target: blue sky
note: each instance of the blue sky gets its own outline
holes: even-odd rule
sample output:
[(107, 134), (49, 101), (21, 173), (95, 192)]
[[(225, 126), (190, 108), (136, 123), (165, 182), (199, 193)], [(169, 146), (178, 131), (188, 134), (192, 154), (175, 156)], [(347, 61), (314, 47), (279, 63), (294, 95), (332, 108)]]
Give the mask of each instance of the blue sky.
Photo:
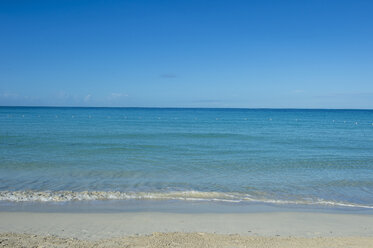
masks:
[(193, 107), (233, 107), (256, 108), (260, 107), (293, 108), (373, 108), (373, 1), (326, 1), (285, 1), (233, 1), (193, 1), (144, 1), (140, 0), (126, 1), (68, 1), (24, 1), (2, 0), (0, 4), (0, 105), (79, 106), (106, 106)]

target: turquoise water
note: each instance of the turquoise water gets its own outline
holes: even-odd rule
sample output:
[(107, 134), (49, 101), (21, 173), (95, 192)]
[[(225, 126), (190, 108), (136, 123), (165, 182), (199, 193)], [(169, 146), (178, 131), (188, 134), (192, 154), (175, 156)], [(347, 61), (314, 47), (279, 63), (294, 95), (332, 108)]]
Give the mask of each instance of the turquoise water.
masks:
[(302, 204), (373, 208), (373, 110), (307, 110), (267, 109), (167, 109), (145, 108), (40, 108), (0, 107), (0, 201), (68, 201), (77, 200), (140, 199), (246, 202), (258, 202), (278, 204)]

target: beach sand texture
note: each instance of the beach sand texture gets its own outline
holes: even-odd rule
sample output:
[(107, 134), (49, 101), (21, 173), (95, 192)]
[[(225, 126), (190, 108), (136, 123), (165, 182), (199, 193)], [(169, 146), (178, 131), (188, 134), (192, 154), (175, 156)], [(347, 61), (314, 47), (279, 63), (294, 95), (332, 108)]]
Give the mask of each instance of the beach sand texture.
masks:
[(194, 214), (139, 212), (131, 213), (58, 213), (6, 212), (0, 212), (0, 247), (288, 247), (323, 247), (327, 248), (336, 247), (373, 247), (373, 215), (346, 214), (307, 213), (295, 212), (228, 214)]
[(156, 248), (167, 247), (228, 247), (283, 248), (332, 248), (342, 247), (355, 248), (364, 248), (373, 247), (373, 237), (322, 237), (312, 238), (290, 237), (259, 237), (236, 235), (231, 235), (200, 233), (155, 233), (151, 235), (123, 237), (124, 238), (114, 238), (95, 241), (74, 239), (72, 238), (61, 238), (54, 236), (40, 236), (36, 235), (7, 233), (8, 234), (0, 234), (0, 247), (54, 247), (58, 248), (63, 247), (121, 247), (152, 247)]

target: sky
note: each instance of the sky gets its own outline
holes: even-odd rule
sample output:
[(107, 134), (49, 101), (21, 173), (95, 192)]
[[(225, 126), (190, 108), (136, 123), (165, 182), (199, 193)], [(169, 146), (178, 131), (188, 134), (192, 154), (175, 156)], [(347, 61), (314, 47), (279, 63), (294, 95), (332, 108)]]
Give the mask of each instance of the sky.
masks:
[(0, 0), (0, 106), (72, 106), (135, 107), (199, 107), (240, 108), (356, 108), (373, 109), (373, 1), (317, 0), (311, 1), (269, 0), (221, 1), (187, 0), (154, 1), (134, 0), (110, 1), (92, 0), (88, 1), (68, 0), (26, 1)]

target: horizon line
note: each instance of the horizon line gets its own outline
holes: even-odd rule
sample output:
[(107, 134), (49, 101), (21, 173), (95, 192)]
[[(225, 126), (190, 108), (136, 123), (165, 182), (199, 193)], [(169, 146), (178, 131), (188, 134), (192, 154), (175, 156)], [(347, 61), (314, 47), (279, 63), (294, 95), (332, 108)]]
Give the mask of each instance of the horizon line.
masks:
[(308, 108), (284, 107), (168, 107), (146, 106), (138, 106), (134, 107), (134, 106), (130, 107), (120, 106), (57, 106), (49, 105), (51, 106), (35, 105), (30, 106), (24, 105), (0, 105), (0, 108), (18, 108), (16, 107), (23, 108), (128, 108), (137, 109), (141, 108), (152, 109), (236, 109), (261, 110), (259, 109), (266, 110), (302, 110), (373, 110), (372, 108)]

